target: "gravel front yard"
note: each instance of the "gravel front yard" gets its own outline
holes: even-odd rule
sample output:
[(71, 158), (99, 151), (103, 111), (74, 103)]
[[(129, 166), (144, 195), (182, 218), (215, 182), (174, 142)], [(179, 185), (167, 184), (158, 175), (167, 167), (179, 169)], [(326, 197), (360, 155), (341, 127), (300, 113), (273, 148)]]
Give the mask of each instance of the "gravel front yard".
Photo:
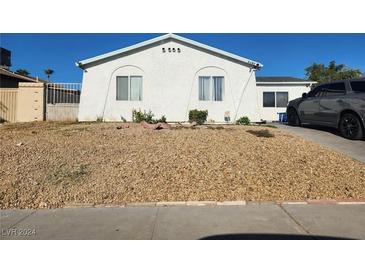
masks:
[(138, 125), (132, 125), (127, 129), (116, 130), (118, 124), (108, 123), (58, 123), (43, 122), (23, 124), (0, 125), (0, 208), (24, 208), (61, 207), (68, 203), (121, 204), (128, 202), (136, 202), (213, 200), (214, 201), (237, 200), (262, 201), (285, 200), (360, 198), (365, 198), (365, 165), (338, 153), (273, 128), (261, 127), (231, 126), (189, 129), (153, 130), (143, 129)]

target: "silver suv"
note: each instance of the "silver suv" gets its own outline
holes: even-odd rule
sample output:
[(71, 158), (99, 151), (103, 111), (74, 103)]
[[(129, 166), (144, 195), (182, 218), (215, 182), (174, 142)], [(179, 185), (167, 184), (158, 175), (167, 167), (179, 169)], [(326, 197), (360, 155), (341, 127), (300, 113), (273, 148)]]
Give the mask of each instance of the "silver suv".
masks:
[(293, 126), (299, 126), (302, 124), (307, 124), (327, 126), (337, 128), (344, 137), (350, 139), (360, 139), (364, 138), (365, 116), (365, 78), (354, 79), (337, 81), (320, 85), (311, 90), (309, 93), (303, 93), (302, 98), (298, 98), (289, 102), (287, 107), (288, 123)]

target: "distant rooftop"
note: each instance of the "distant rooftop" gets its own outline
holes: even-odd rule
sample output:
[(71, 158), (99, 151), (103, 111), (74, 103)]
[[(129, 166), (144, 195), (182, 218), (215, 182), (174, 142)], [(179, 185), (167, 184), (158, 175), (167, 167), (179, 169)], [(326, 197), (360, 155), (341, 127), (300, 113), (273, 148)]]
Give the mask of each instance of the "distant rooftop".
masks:
[(3, 68), (0, 68), (0, 75), (8, 76), (9, 77), (16, 78), (23, 81), (28, 82), (48, 82), (45, 80), (41, 79), (37, 77), (27, 76), (22, 75)]
[(311, 81), (299, 78), (286, 76), (268, 76), (266, 77), (256, 77), (256, 82), (311, 82)]

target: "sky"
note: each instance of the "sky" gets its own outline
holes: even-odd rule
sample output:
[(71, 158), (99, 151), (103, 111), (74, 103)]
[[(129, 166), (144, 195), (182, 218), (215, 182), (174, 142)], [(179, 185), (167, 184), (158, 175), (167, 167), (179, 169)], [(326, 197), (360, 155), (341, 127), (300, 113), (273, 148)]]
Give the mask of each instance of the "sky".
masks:
[[(365, 73), (365, 34), (237, 34), (212, 34), (199, 34), (195, 33), (185, 34), (176, 34), (262, 63), (264, 67), (257, 72), (257, 76), (288, 76), (305, 78), (305, 68), (314, 62), (327, 64), (332, 60), (360, 70)], [(44, 69), (50, 68), (54, 70), (54, 74), (50, 79), (55, 82), (82, 82), (82, 70), (75, 66), (75, 62), (81, 60), (128, 46), (156, 37), (163, 34), (144, 34), (138, 33), (132, 34), (7, 34), (1, 34), (0, 41), (1, 47), (12, 51), (12, 65), (11, 70), (26, 69), (34, 76), (45, 78)]]

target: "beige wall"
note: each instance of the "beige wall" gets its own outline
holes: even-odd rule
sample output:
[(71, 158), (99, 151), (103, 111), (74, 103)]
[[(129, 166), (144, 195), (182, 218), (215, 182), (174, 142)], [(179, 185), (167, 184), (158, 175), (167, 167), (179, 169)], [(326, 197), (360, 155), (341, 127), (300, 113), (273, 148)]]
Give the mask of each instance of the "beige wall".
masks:
[(0, 122), (16, 122), (16, 109), (17, 103), (16, 105), (17, 99), (17, 95), (18, 89), (16, 88), (0, 88)]
[(17, 102), (16, 121), (19, 122), (42, 121), (44, 117), (43, 118), (44, 112), (44, 83), (19, 83), (18, 93), (17, 98)]

